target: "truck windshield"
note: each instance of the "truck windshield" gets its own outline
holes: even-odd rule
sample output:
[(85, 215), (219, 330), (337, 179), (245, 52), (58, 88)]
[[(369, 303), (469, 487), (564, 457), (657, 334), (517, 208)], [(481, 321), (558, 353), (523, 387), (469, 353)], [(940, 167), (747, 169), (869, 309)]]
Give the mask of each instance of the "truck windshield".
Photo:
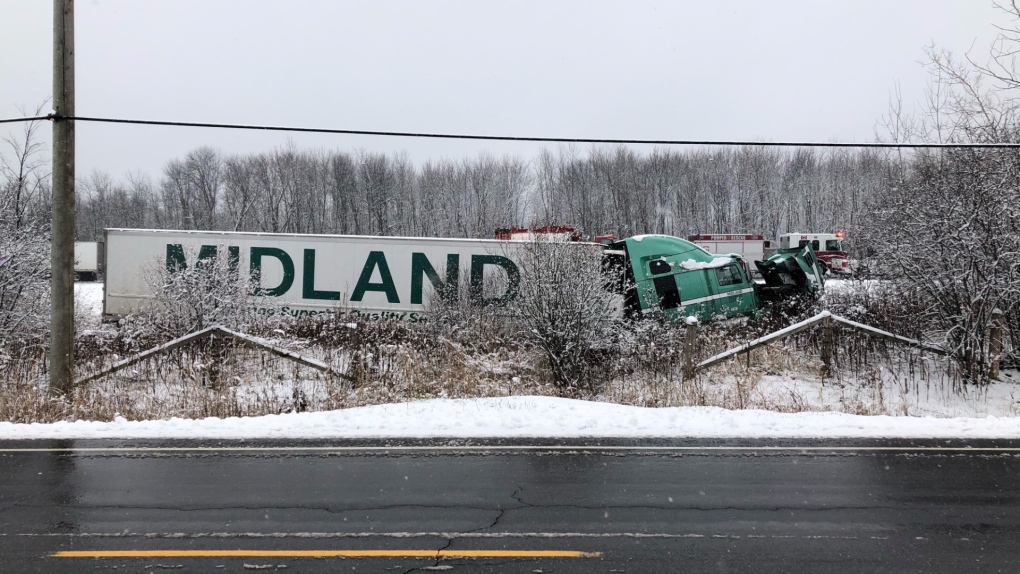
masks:
[(825, 245), (825, 251), (842, 251), (839, 239), (829, 239), (831, 240), (826, 240)]

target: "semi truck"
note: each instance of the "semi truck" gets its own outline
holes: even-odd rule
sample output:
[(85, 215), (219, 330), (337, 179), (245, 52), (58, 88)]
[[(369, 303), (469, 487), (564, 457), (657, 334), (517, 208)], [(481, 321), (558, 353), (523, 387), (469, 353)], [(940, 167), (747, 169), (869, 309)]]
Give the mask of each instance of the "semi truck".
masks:
[(845, 237), (844, 232), (840, 231), (835, 233), (810, 233), (796, 232), (783, 234), (778, 237), (778, 248), (792, 248), (810, 245), (826, 271), (837, 274), (847, 275), (851, 273), (851, 268), (847, 252), (842, 244)]
[[(529, 242), (491, 239), (462, 239), (119, 229), (106, 229), (105, 233), (106, 261), (104, 314), (117, 316), (143, 311), (155, 301), (152, 278), (156, 272), (176, 273), (213, 258), (226, 258), (230, 268), (248, 273), (252, 291), (269, 303), (262, 312), (298, 317), (328, 312), (358, 317), (399, 319), (414, 322), (427, 319), (426, 304), (435, 293), (454, 298), (464, 289), (474, 304), (512, 309), (522, 277), (518, 262)], [(766, 280), (764, 284), (752, 282), (746, 260), (735, 254), (714, 255), (688, 241), (664, 235), (644, 235), (614, 241), (606, 245), (590, 242), (568, 242), (572, 249), (590, 249), (600, 254), (606, 287), (621, 296), (623, 312), (640, 316), (658, 311), (668, 318), (696, 317), (701, 320), (751, 314), (768, 301), (819, 294), (823, 286), (821, 270), (809, 246), (778, 251), (772, 258), (754, 263)]]
[(75, 280), (86, 281), (96, 281), (103, 270), (104, 266), (104, 251), (102, 242), (89, 242), (82, 241), (74, 243), (74, 274)]
[(776, 248), (787, 249), (802, 247), (808, 244), (812, 247), (815, 257), (820, 263), (824, 271), (836, 274), (850, 274), (851, 268), (847, 253), (843, 246), (844, 233), (812, 233), (794, 232), (779, 235), (776, 241), (767, 240), (764, 235), (748, 234), (698, 234), (688, 236), (688, 240), (712, 253), (732, 253), (739, 254), (751, 261), (765, 260), (776, 252)]
[(824, 290), (823, 272), (810, 246), (787, 249), (778, 249), (769, 259), (754, 261), (755, 268), (765, 281), (755, 283), (745, 258), (735, 253), (713, 254), (689, 241), (669, 236), (653, 235), (632, 237), (611, 244), (606, 248), (606, 266), (617, 271), (609, 273), (613, 278), (613, 290), (624, 294), (624, 309), (628, 312), (646, 314), (658, 310), (668, 317), (694, 317), (702, 320), (751, 314), (771, 303), (800, 297), (814, 298)]

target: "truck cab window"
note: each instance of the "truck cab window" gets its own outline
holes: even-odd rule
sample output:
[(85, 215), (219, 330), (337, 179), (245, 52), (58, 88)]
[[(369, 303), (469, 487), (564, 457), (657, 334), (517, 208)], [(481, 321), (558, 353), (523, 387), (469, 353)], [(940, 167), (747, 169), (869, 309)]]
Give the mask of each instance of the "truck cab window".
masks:
[(720, 286), (738, 285), (743, 282), (741, 274), (736, 265), (726, 265), (726, 266), (718, 268), (716, 270), (718, 281)]
[(662, 259), (658, 259), (650, 261), (649, 266), (650, 273), (655, 275), (665, 273), (672, 271), (672, 267), (669, 263)]
[(826, 240), (826, 246), (825, 251), (842, 251), (840, 244), (838, 239), (833, 239), (829, 240)]

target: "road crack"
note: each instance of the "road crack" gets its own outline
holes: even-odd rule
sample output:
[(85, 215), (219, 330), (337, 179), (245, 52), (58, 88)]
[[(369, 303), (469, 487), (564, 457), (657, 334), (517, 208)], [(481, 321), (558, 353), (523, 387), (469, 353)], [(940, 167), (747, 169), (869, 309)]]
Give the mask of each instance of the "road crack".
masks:
[[(24, 503), (35, 498), (41, 497), (51, 493), (65, 485), (61, 483), (48, 488), (41, 492), (21, 498), (10, 503), (8, 506), (0, 507), (0, 513), (6, 512), (6, 511), (16, 507), (29, 508), (35, 507)], [(65, 505), (57, 505), (61, 507)]]

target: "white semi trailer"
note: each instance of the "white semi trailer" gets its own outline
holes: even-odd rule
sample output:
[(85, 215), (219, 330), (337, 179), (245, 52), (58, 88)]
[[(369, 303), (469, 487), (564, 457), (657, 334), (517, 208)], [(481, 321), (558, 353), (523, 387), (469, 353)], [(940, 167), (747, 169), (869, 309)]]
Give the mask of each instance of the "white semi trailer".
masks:
[(102, 242), (74, 242), (74, 274), (76, 280), (95, 281), (103, 271), (104, 267), (104, 251)]
[[(263, 311), (297, 317), (335, 311), (363, 317), (420, 321), (433, 293), (452, 298), (464, 292), (475, 305), (512, 304), (517, 295), (522, 277), (518, 261), (530, 242), (500, 240), (246, 233), (229, 232), (107, 229), (104, 314), (123, 315), (143, 310), (155, 300), (153, 281), (161, 273), (178, 272), (214, 258), (250, 278), (253, 290), (273, 303)], [(766, 281), (760, 285), (750, 280), (746, 261), (738, 255), (713, 255), (688, 241), (670, 236), (648, 235), (625, 238), (605, 246), (596, 243), (568, 242), (572, 249), (590, 249), (601, 255), (602, 280), (622, 301), (623, 311), (635, 315), (660, 311), (670, 318), (697, 317), (703, 320), (755, 313), (761, 303), (793, 295), (817, 295), (822, 289), (821, 273), (810, 247), (780, 251), (766, 261), (754, 262)]]
[(122, 315), (144, 309), (153, 299), (151, 282), (160, 269), (181, 269), (195, 265), (200, 258), (229, 257), (241, 272), (251, 273), (259, 293), (273, 299), (274, 306), (266, 311), (303, 317), (341, 308), (354, 315), (415, 321), (420, 318), (431, 291), (437, 288), (468, 289), (472, 297), (484, 303), (497, 303), (512, 298), (519, 283), (519, 269), (510, 256), (522, 243), (491, 240), (351, 236), (121, 229), (105, 230), (107, 266), (105, 285), (104, 314)]

